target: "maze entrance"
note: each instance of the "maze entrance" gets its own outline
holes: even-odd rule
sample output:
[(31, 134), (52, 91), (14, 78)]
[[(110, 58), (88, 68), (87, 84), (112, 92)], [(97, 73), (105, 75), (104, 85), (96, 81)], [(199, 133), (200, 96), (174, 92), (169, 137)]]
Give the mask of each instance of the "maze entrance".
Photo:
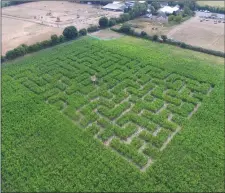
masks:
[[(153, 162), (157, 160), (175, 135), (181, 128), (183, 122), (188, 121), (199, 108), (204, 98), (212, 92), (213, 86), (209, 83), (200, 81), (153, 65), (148, 62), (130, 58), (115, 52), (92, 45), (87, 45), (79, 49), (68, 52), (64, 55), (55, 56), (48, 59), (43, 59), (37, 62), (35, 67), (23, 69), (18, 73), (11, 74), (11, 77), (22, 84), (32, 92), (41, 96), (44, 102), (55, 107), (77, 125), (92, 134), (94, 138), (120, 154), (124, 159), (138, 167), (141, 171), (145, 171)], [(94, 75), (96, 81), (91, 80)]]

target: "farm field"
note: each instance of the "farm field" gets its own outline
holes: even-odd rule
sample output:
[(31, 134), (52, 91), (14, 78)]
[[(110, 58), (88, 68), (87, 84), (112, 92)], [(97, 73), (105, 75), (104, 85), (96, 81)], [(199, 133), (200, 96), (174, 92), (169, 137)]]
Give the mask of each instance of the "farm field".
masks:
[(205, 5), (219, 7), (224, 7), (225, 6), (224, 1), (198, 1), (196, 2), (200, 5)]
[(224, 23), (220, 23), (214, 24), (213, 20), (211, 19), (207, 21), (200, 22), (200, 18), (197, 16), (177, 26), (168, 32), (168, 37), (173, 38), (176, 40), (182, 41), (189, 44), (196, 46), (198, 46), (209, 49), (225, 52), (224, 47)]
[[(104, 16), (109, 17), (118, 17), (122, 12), (104, 11), (98, 6), (76, 3), (65, 1), (39, 1), (37, 2), (33, 2), (7, 7), (2, 8), (2, 53), (3, 55), (9, 50), (13, 49), (21, 44), (25, 43), (29, 45), (37, 42), (49, 39), (52, 34), (61, 35), (65, 27), (72, 25), (76, 26), (78, 30), (82, 28), (86, 28), (92, 24), (97, 25), (100, 17)], [(58, 16), (60, 18), (60, 22), (56, 22)]]
[(87, 37), (51, 48), (3, 65), (2, 71), (2, 192), (29, 191), (59, 191), (68, 192), (97, 191), (101, 192), (106, 191), (144, 192), (157, 191), (165, 192), (184, 191), (224, 191), (224, 127), (224, 72), (223, 59), (166, 45), (124, 36), (116, 40), (102, 41)]
[[(214, 50), (225, 52), (224, 47), (224, 23), (220, 23), (214, 24), (213, 20), (211, 19), (208, 21), (200, 22), (200, 19), (197, 13), (197, 16), (190, 19), (178, 25), (169, 26), (165, 24), (158, 22), (153, 22), (149, 19), (143, 18), (135, 19), (131, 21), (127, 22), (130, 23), (133, 27), (134, 30), (138, 32), (144, 31), (150, 35), (166, 35), (170, 38), (187, 43), (188, 44)], [(157, 28), (157, 30), (153, 29), (151, 28)]]

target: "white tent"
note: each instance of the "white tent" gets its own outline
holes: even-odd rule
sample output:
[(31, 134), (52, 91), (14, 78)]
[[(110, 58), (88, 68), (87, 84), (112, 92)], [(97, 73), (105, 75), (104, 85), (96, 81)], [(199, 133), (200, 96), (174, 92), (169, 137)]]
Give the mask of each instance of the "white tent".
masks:
[(168, 6), (164, 6), (164, 7), (159, 9), (158, 11), (161, 12), (168, 13), (166, 14), (171, 14), (175, 11), (176, 12), (179, 10), (179, 6), (172, 7)]

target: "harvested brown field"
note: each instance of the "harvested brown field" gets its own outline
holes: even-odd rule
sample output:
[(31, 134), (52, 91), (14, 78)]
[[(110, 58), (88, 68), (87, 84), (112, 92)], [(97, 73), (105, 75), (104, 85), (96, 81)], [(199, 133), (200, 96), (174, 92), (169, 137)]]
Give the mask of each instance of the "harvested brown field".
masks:
[(167, 35), (170, 38), (184, 42), (192, 45), (214, 50), (223, 51), (224, 53), (224, 24), (223, 22), (214, 24), (214, 20), (210, 19), (207, 21), (205, 20), (201, 22), (199, 17), (195, 17), (175, 27), (168, 32)]
[(89, 5), (85, 4), (75, 3), (64, 1), (39, 1), (2, 8), (2, 54), (5, 54), (7, 51), (16, 47), (23, 43), (30, 44), (48, 39), (49, 39), (52, 34), (61, 34), (64, 28), (67, 26), (73, 25), (77, 27), (78, 29), (85, 28), (92, 24), (98, 24), (99, 18), (103, 16), (112, 17), (118, 17), (122, 12), (115, 12), (102, 10), (100, 6)]
[(2, 54), (4, 54), (9, 50), (13, 49), (18, 46), (22, 44), (26, 44), (29, 45), (39, 41), (45, 40), (49, 39), (52, 34), (56, 34), (58, 35), (62, 34), (63, 29), (51, 27), (34, 23), (21, 20), (11, 19), (13, 18), (2, 17)]
[(215, 1), (198, 1), (196, 2), (200, 5), (206, 5), (218, 7), (224, 7), (225, 5), (224, 1), (217, 1), (213, 0)]

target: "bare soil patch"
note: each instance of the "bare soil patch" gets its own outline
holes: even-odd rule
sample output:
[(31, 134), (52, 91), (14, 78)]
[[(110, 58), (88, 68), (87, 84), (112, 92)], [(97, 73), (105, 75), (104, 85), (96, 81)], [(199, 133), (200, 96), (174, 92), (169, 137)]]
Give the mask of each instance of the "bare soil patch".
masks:
[(218, 7), (224, 7), (225, 4), (224, 1), (217, 1), (213, 0), (215, 1), (198, 1), (196, 2), (200, 5), (206, 5)]
[(3, 17), (2, 20), (2, 53), (3, 55), (9, 50), (13, 49), (18, 46), (24, 43), (25, 44), (29, 45), (39, 41), (41, 41), (49, 39), (52, 34), (56, 34), (58, 35), (62, 34), (63, 29), (50, 27), (47, 26), (21, 20), (17, 20), (5, 17)]
[(91, 36), (97, 37), (97, 38), (105, 40), (120, 38), (120, 37), (124, 35), (121, 35), (123, 34), (117, 33), (109, 29), (104, 29), (106, 30), (102, 30), (92, 33)]

